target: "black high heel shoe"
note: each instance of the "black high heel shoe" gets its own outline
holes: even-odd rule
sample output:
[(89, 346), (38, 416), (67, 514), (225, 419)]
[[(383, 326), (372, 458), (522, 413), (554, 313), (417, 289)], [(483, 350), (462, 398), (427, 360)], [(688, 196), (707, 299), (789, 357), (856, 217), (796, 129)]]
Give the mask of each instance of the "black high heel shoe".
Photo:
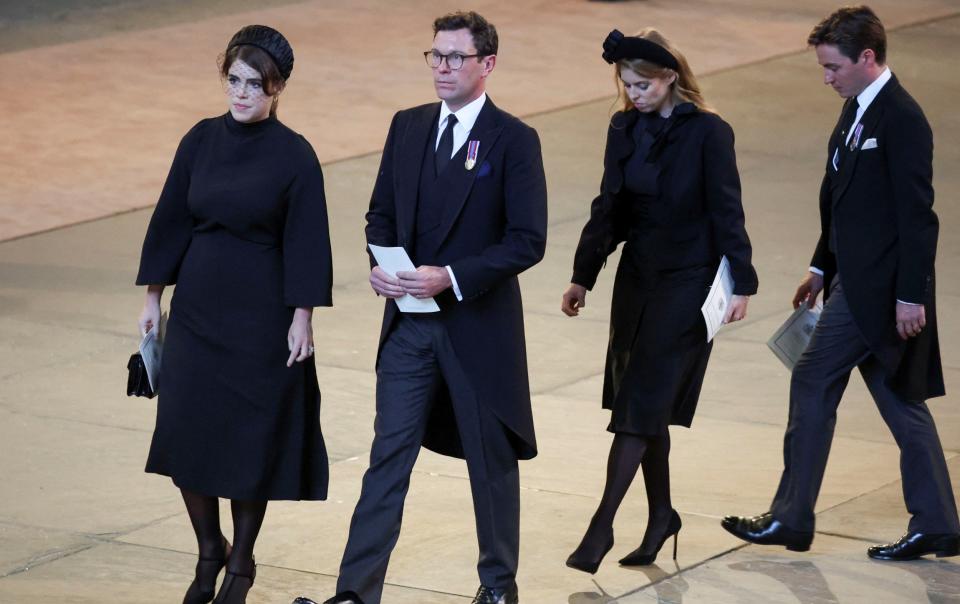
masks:
[(246, 575), (232, 572), (228, 570), (214, 601), (214, 604), (234, 604), (245, 603), (247, 594), (252, 587), (254, 583), (256, 575), (256, 565), (254, 560), (250, 573)]
[(677, 559), (677, 542), (678, 534), (682, 526), (682, 523), (678, 513), (673, 509), (666, 532), (656, 547), (653, 552), (643, 552), (640, 547), (618, 561), (621, 566), (646, 566), (653, 563), (662, 547), (668, 538), (674, 536), (673, 560)]
[[(195, 570), (195, 576), (184, 597), (183, 604), (207, 604), (214, 599), (217, 577), (225, 565), (230, 553), (230, 544), (223, 536), (223, 556), (218, 558), (199, 557)], [(205, 590), (201, 585), (201, 577), (212, 577), (210, 588)]]
[(590, 574), (595, 574), (604, 557), (612, 548), (614, 544), (613, 534), (611, 533), (609, 541), (598, 558), (594, 560), (582, 558), (577, 556), (580, 546), (568, 557), (565, 563), (568, 567)]

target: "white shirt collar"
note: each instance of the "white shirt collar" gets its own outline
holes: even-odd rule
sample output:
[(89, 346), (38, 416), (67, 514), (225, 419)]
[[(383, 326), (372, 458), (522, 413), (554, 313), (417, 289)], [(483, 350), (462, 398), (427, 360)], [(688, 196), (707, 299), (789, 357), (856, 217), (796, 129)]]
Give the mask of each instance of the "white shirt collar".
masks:
[(445, 101), (442, 102), (441, 107), (438, 125), (441, 132), (445, 126), (447, 118), (451, 113), (455, 113), (457, 119), (457, 123), (461, 125), (466, 133), (471, 131), (482, 108), (486, 100), (487, 96), (485, 92), (476, 99), (472, 101), (455, 112), (450, 110)]
[(885, 67), (884, 71), (856, 97), (859, 105), (859, 111), (865, 111), (869, 106), (886, 83), (891, 79), (892, 75), (889, 67)]

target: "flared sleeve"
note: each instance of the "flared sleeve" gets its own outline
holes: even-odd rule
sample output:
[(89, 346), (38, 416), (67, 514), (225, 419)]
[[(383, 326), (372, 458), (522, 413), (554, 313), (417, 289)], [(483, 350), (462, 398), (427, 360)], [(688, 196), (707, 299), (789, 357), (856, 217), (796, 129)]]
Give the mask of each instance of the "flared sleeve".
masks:
[(288, 204), (283, 236), (284, 290), (284, 304), (290, 307), (305, 307), (332, 306), (332, 257), (323, 176), (320, 164), (312, 147), (302, 136), (298, 141), (303, 145), (302, 157), (288, 191)]
[(179, 145), (159, 199), (152, 215), (143, 244), (136, 285), (172, 285), (176, 283), (181, 263), (190, 244), (194, 225), (188, 208), (187, 199), (191, 176), (191, 170), (204, 122), (200, 122), (185, 135)]

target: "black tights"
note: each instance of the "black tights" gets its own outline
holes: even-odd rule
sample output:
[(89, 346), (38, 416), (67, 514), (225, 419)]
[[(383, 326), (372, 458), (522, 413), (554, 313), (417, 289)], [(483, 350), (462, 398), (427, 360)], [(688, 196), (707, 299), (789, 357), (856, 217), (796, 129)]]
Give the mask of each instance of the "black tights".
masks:
[(660, 436), (640, 436), (624, 433), (616, 433), (608, 457), (606, 482), (600, 503), (575, 554), (578, 558), (591, 559), (599, 558), (613, 540), (613, 522), (617, 511), (638, 470), (642, 465), (649, 511), (648, 522), (641, 547), (643, 551), (652, 551), (659, 542), (666, 530), (673, 511), (670, 493), (669, 466), (670, 436), (666, 429)]
[[(253, 569), (253, 553), (255, 542), (264, 518), (267, 501), (251, 501), (231, 500), (231, 507), (234, 529), (232, 550), (227, 563), (227, 572), (249, 576)], [(180, 489), (198, 542), (199, 555), (201, 559), (222, 559), (225, 554), (223, 537), (220, 525), (219, 506), (218, 498), (195, 493)], [(209, 582), (215, 582), (215, 575)]]

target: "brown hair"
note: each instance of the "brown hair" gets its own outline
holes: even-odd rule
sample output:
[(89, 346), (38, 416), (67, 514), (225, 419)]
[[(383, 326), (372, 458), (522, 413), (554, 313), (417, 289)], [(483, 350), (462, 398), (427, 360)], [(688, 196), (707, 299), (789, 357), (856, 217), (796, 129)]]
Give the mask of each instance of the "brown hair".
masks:
[(620, 78), (620, 68), (626, 68), (645, 78), (668, 78), (675, 73), (677, 77), (671, 85), (671, 93), (674, 104), (686, 102), (692, 103), (701, 111), (713, 112), (712, 108), (707, 104), (703, 97), (698, 84), (686, 59), (659, 31), (653, 28), (645, 28), (636, 34), (637, 37), (643, 38), (662, 46), (676, 58), (679, 67), (677, 71), (643, 59), (624, 59), (617, 62), (614, 66), (614, 78), (618, 93), (617, 101), (625, 112), (634, 106), (627, 95)]
[(808, 44), (815, 47), (824, 44), (835, 45), (842, 54), (850, 59), (853, 63), (857, 63), (862, 52), (867, 49), (874, 50), (877, 65), (885, 65), (886, 39), (884, 26), (872, 9), (865, 5), (840, 8), (816, 25), (808, 37)]
[(256, 46), (245, 44), (232, 47), (219, 58), (219, 69), (221, 78), (226, 79), (229, 74), (229, 70), (235, 61), (241, 60), (260, 74), (264, 93), (273, 98), (270, 115), (276, 116), (279, 99), (279, 94), (285, 87), (286, 82), (280, 73), (279, 69), (270, 55)]
[(433, 31), (435, 36), (439, 31), (454, 31), (462, 29), (469, 29), (478, 55), (478, 61), (487, 56), (496, 55), (498, 50), (498, 36), (496, 28), (483, 17), (474, 11), (459, 11), (436, 18), (433, 24)]

